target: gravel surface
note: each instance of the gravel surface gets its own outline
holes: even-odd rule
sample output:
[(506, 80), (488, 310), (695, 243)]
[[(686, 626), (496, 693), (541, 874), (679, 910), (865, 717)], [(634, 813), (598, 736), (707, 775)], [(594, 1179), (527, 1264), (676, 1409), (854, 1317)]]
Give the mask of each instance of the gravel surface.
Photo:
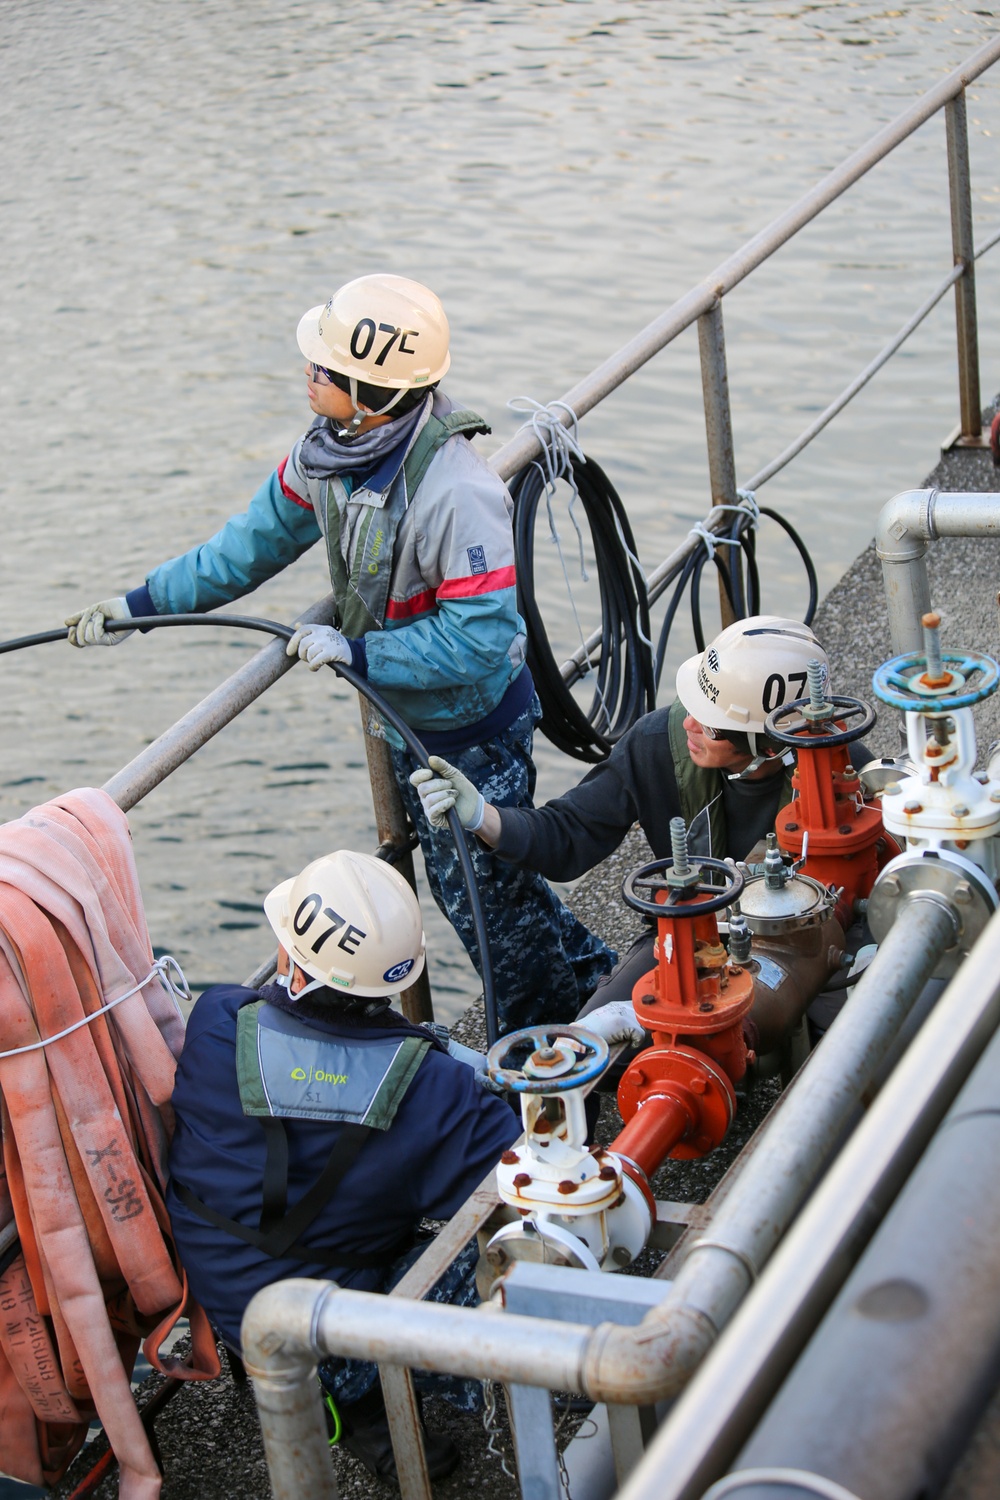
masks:
[[(165, 1466), (164, 1500), (215, 1500), (231, 1496), (265, 1500), (271, 1495), (251, 1388), (234, 1382), (228, 1368), (217, 1383), (187, 1385), (157, 1418), (156, 1433)], [(887, 623), (879, 565), (872, 546), (862, 553), (820, 607), (814, 625), (834, 664), (833, 691), (870, 700), (871, 675), (886, 655)], [(998, 652), (997, 582), (1000, 577), (1000, 540), (947, 541), (934, 544), (929, 559), (933, 603), (943, 616), (944, 646)], [(643, 836), (635, 829), (618, 851), (576, 886), (571, 905), (589, 926), (623, 951), (642, 920), (625, 906), (619, 895), (624, 874), (651, 856)], [(779, 1084), (768, 1080), (740, 1098), (737, 1120), (724, 1146), (701, 1162), (668, 1163), (653, 1180), (657, 1197), (702, 1203), (778, 1097)], [(445, 1500), (475, 1491), (491, 1500), (517, 1496), (518, 1490), (488, 1450), (481, 1420), (455, 1412), (443, 1402), (432, 1402), (426, 1407), (430, 1426), (449, 1432), (462, 1451), (462, 1463), (455, 1476), (435, 1486), (435, 1494)], [(948, 1491), (947, 1500), (985, 1500), (1000, 1493), (1000, 1402), (991, 1409)], [(1000, 490), (1000, 477), (986, 454), (955, 452), (945, 455), (922, 487), (967, 492)], [(348, 1454), (335, 1450), (333, 1460), (341, 1495), (353, 1500), (392, 1490), (375, 1482)], [(466, 1044), (483, 1046), (485, 1039), (481, 1007), (473, 1006), (452, 1030)], [(65, 1500), (105, 1442), (98, 1436), (54, 1492), (56, 1500)], [(1000, 734), (1000, 694), (979, 710), (982, 745)], [(887, 713), (868, 741), (879, 755), (897, 749), (895, 727)], [(609, 1140), (619, 1126), (613, 1098), (604, 1096), (598, 1136)], [(113, 1473), (93, 1492), (97, 1500), (110, 1500), (117, 1495), (117, 1477)], [(630, 1270), (651, 1275), (662, 1256), (648, 1251)], [(141, 1402), (161, 1386), (158, 1376), (138, 1388)]]

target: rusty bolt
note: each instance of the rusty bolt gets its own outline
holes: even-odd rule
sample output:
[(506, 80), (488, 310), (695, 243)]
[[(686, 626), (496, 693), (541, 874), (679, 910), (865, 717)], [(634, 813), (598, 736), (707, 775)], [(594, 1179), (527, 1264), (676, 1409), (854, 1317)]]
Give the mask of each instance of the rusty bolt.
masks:
[(969, 816), (969, 809), (967, 805), (963, 804), (957, 804), (952, 808), (953, 815), (959, 818), (963, 818)]
[(839, 834), (844, 835), (849, 835), (854, 831), (851, 825), (845, 824), (839, 826), (838, 829)]
[(989, 800), (994, 803), (1000, 802), (1000, 791), (993, 791), (990, 795)]
[(904, 803), (903, 809), (904, 813), (911, 814), (917, 814), (923, 811), (922, 805), (919, 801), (911, 800)]
[(550, 1047), (537, 1048), (532, 1056), (531, 1061), (537, 1066), (547, 1067), (552, 1066), (561, 1060), (561, 1055), (557, 1049)]
[(645, 1006), (653, 1006), (656, 1002), (656, 997), (652, 994), (647, 994), (640, 997), (640, 1003)]
[(798, 830), (799, 826), (797, 822), (788, 822), (784, 825), (786, 832), (794, 832)]
[(503, 1165), (516, 1165), (519, 1161), (518, 1155), (515, 1151), (507, 1150), (502, 1154), (501, 1161)]
[(533, 1128), (535, 1134), (550, 1133), (554, 1127), (553, 1122), (548, 1119), (544, 1116), (539, 1116), (536, 1120)]
[(601, 1168), (598, 1174), (599, 1178), (606, 1181), (616, 1180), (618, 1176), (617, 1170), (612, 1165), (606, 1165)]
[(705, 1013), (712, 1012), (714, 1009), (714, 1002), (710, 1001), (702, 1001), (699, 1006), (699, 1011)]
[(574, 1193), (578, 1190), (579, 1184), (569, 1179), (564, 1179), (558, 1183), (558, 1193), (566, 1195)]
[(513, 1183), (514, 1187), (519, 1190), (531, 1184), (532, 1180), (531, 1175), (525, 1172), (520, 1172), (514, 1176)]

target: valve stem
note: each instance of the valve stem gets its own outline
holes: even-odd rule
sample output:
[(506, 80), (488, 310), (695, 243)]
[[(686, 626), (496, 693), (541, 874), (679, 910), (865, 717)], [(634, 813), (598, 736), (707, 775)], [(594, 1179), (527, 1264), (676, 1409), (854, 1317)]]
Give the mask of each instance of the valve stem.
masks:
[(687, 827), (682, 817), (675, 817), (670, 820), (670, 830), (672, 865), (666, 876), (667, 884), (675, 888), (687, 889), (699, 883), (701, 873), (699, 867), (692, 866), (689, 856)]

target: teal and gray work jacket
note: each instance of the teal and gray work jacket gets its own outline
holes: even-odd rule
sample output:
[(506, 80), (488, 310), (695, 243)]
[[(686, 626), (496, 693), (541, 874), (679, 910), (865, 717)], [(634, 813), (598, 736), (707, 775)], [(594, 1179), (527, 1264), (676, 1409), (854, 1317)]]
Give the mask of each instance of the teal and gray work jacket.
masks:
[(240, 515), (232, 517), (210, 540), (157, 567), (127, 597), (132, 614), (201, 612), (238, 599), (290, 564), (321, 539), (325, 541), (340, 630), (352, 641), (353, 664), (432, 749), (462, 748), (508, 726), (527, 706), (532, 690), (525, 662), (525, 628), (517, 610), (510, 498), (504, 484), (473, 448), (466, 434), (486, 430), (476, 414), (458, 410), (438, 391), (429, 398), (409, 439), (383, 457), (369, 474), (309, 478), (299, 463), (304, 434)]

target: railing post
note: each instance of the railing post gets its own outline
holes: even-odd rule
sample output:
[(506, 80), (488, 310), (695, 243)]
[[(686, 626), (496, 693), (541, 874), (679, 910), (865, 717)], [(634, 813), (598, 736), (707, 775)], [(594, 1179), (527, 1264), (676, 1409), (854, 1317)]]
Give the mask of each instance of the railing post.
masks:
[[(737, 505), (737, 490), (721, 298), (717, 298), (713, 305), (697, 319), (712, 505)], [(721, 622), (724, 627), (734, 623), (735, 617), (720, 574), (719, 585)], [(734, 548), (722, 548), (718, 555), (728, 577), (732, 578), (734, 570), (741, 567), (741, 560)]]
[(977, 321), (975, 288), (973, 228), (965, 93), (964, 89), (945, 105), (949, 189), (954, 263), (963, 267), (964, 274), (955, 284), (960, 410), (960, 433), (957, 446), (982, 446), (982, 440)]
[[(372, 711), (367, 701), (359, 696), (361, 715), (378, 840), (380, 845), (388, 843), (398, 848), (406, 846), (410, 838), (411, 828), (397, 785), (387, 741), (368, 732)], [(405, 1017), (415, 1023), (433, 1020), (433, 1007), (427, 967), (414, 983), (400, 994), (400, 1004)], [(416, 892), (415, 874), (412, 853), (408, 851), (393, 863)]]

